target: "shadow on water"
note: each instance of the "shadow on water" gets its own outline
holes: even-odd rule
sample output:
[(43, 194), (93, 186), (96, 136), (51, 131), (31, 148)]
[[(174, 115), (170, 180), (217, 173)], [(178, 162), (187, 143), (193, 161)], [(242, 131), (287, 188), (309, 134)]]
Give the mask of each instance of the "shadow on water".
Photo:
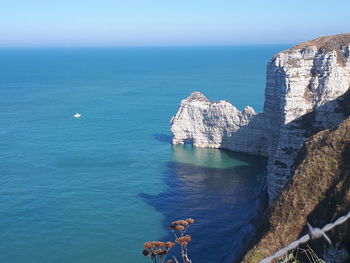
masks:
[[(257, 216), (259, 201), (259, 195), (264, 184), (266, 163), (265, 159), (213, 149), (200, 149), (185, 145), (173, 147), (173, 161), (167, 163), (163, 175), (167, 190), (156, 195), (151, 195), (144, 193), (140, 193), (140, 197), (146, 202), (164, 215), (164, 228), (173, 220), (191, 217), (197, 221), (189, 230), (194, 240), (189, 247), (189, 253), (194, 263), (232, 262), (239, 254), (243, 248), (243, 242), (255, 227), (253, 221)], [(173, 240), (171, 233), (161, 240)]]
[(170, 144), (172, 140), (172, 136), (167, 134), (153, 134), (153, 138), (160, 142), (170, 143), (168, 144)]
[[(153, 138), (160, 142), (165, 143), (163, 142), (170, 144), (171, 144), (172, 140), (172, 135), (166, 134), (153, 134)], [(193, 141), (192, 139), (187, 139), (186, 141), (185, 139), (185, 144), (187, 144), (192, 145)]]

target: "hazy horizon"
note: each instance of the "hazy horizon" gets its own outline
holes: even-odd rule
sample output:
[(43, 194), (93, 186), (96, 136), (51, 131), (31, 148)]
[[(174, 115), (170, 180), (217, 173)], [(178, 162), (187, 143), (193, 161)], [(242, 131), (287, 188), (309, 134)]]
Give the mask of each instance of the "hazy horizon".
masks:
[(350, 32), (350, 22), (347, 18), (350, 2), (343, 0), (334, 0), (331, 5), (325, 0), (305, 2), (301, 0), (280, 2), (275, 0), (267, 0), (263, 2), (256, 0), (245, 1), (221, 0), (216, 1), (202, 0), (167, 2), (159, 0), (132, 0), (125, 2), (118, 0), (85, 0), (50, 2), (35, 0), (2, 0), (0, 6), (0, 47), (93, 47), (178, 46), (219, 46), (269, 44), (282, 44), (297, 43), (322, 36)]
[(291, 47), (299, 43), (289, 43), (258, 43), (236, 44), (186, 44), (170, 45), (172, 44), (166, 45), (144, 45), (140, 44), (130, 45), (88, 45), (89, 44), (83, 45), (36, 45), (28, 46), (21, 45), (1, 46), (0, 44), (0, 49), (96, 49), (118, 49), (149, 48), (149, 49), (156, 48), (210, 48), (221, 47), (225, 48), (236, 47), (265, 46), (291, 45)]

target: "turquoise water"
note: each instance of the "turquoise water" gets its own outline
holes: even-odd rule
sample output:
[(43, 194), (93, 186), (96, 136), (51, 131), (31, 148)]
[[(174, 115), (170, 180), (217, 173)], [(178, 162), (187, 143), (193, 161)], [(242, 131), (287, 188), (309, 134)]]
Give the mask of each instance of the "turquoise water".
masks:
[[(212, 100), (227, 99), (241, 109), (248, 104), (258, 110), (262, 110), (266, 63), (272, 55), (287, 46), (238, 46), (234, 47), (65, 49), (0, 49), (0, 199), (0, 262), (48, 262), (52, 263), (65, 262), (115, 262), (128, 263), (151, 262), (141, 254), (144, 241), (169, 239), (167, 224), (182, 217), (194, 217), (197, 222), (189, 232), (194, 238), (189, 250), (194, 262), (228, 262), (240, 252), (243, 238), (252, 230), (252, 222), (257, 212), (258, 193), (264, 181), (264, 160), (249, 156), (211, 149), (195, 149), (188, 145), (174, 147), (170, 145), (169, 119), (176, 112), (179, 101), (195, 90), (201, 91)], [(75, 111), (83, 114), (79, 120), (73, 117)]]

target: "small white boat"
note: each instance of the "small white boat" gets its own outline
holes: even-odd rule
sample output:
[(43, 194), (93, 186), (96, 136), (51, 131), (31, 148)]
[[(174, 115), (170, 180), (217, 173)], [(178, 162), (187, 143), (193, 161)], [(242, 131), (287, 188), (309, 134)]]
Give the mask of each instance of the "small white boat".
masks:
[(75, 113), (73, 116), (76, 118), (80, 118), (81, 116), (81, 114), (79, 113)]

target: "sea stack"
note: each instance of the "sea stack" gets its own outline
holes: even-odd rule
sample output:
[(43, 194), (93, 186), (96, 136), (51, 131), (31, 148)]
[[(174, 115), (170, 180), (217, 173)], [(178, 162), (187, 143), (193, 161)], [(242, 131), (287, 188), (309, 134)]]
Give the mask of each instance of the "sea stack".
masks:
[(319, 131), (337, 126), (349, 115), (349, 111), (344, 108), (344, 99), (350, 86), (350, 34), (341, 34), (332, 36), (321, 37), (314, 40), (302, 43), (288, 50), (278, 53), (268, 62), (264, 109), (263, 113), (257, 113), (249, 106), (242, 111), (237, 110), (233, 105), (225, 101), (211, 102), (202, 94), (198, 92), (181, 101), (178, 111), (171, 121), (171, 128), (174, 144), (182, 143), (186, 140), (193, 140), (193, 146), (204, 147), (222, 148), (234, 151), (268, 156), (267, 177), (270, 204), (279, 194), (290, 178), (298, 154), (306, 139)]
[(226, 101), (213, 102), (208, 100), (201, 92), (194, 92), (187, 98), (181, 101), (180, 106), (178, 111), (171, 121), (171, 130), (173, 134), (172, 144), (182, 144), (187, 140), (192, 140), (194, 146), (200, 147), (217, 148), (222, 148), (234, 151), (245, 152), (252, 154), (266, 155), (266, 143), (264, 140), (264, 130), (263, 132), (264, 123), (261, 114), (256, 114), (253, 108), (248, 106), (242, 111), (240, 111), (230, 103)]

